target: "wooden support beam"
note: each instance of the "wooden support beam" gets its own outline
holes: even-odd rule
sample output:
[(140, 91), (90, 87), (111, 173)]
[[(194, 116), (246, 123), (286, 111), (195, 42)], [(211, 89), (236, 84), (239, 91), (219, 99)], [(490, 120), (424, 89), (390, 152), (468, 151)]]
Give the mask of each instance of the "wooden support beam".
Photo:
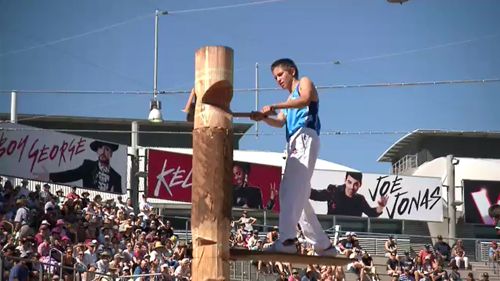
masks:
[(208, 46), (198, 50), (195, 55), (195, 85), (196, 99), (193, 134), (193, 155), (192, 206), (191, 217), (193, 246), (192, 281), (211, 280), (229, 280), (229, 243), (232, 201), (232, 188), (231, 181), (232, 177), (233, 143), (232, 116), (229, 109), (233, 91), (233, 50), (227, 47), (217, 46), (218, 47)]
[(298, 265), (308, 265), (310, 264), (327, 265), (343, 266), (349, 263), (349, 259), (345, 257), (340, 256), (336, 257), (329, 257), (313, 256), (293, 254), (281, 253), (268, 253), (260, 251), (252, 251), (245, 249), (230, 249), (230, 254), (231, 260), (249, 260), (257, 261), (257, 260), (265, 262), (274, 261), (286, 262), (291, 263), (295, 266)]

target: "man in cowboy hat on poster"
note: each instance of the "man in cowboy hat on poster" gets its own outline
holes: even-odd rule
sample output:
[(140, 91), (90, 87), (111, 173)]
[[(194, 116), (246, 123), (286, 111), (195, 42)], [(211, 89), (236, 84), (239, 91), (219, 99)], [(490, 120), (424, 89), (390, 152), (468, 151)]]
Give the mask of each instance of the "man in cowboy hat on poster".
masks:
[(113, 152), (117, 150), (119, 146), (116, 144), (109, 143), (96, 140), (90, 143), (90, 148), (97, 153), (98, 158), (96, 161), (86, 160), (77, 168), (70, 170), (53, 173), (48, 173), (48, 175), (42, 175), (41, 180), (49, 180), (56, 183), (62, 183), (73, 182), (78, 180), (82, 180), (82, 186), (85, 188), (108, 192), (122, 193), (121, 176), (111, 167), (110, 162)]

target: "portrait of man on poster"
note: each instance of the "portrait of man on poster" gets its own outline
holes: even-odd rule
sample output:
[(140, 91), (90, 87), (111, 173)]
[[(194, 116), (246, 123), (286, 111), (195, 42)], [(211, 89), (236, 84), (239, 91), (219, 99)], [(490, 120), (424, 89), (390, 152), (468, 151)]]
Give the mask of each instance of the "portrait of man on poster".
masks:
[(357, 193), (362, 186), (362, 173), (358, 172), (346, 172), (344, 184), (340, 185), (336, 185), (330, 184), (325, 190), (311, 189), (310, 199), (314, 201), (326, 201), (328, 208), (327, 214), (353, 216), (361, 216), (363, 213), (369, 217), (377, 217), (382, 214), (388, 200), (388, 196), (384, 196), (379, 199), (376, 207), (371, 207), (368, 203), (364, 195)]
[(249, 176), (251, 168), (250, 163), (242, 162), (238, 162), (234, 161), (233, 164), (233, 206), (236, 207), (248, 208), (257, 209), (266, 209), (270, 210), (273, 209), (275, 196), (277, 195), (277, 190), (275, 184), (271, 184), (270, 189), (270, 196), (269, 200), (265, 206), (263, 204), (263, 199), (262, 192), (260, 187), (252, 186), (249, 182)]
[(96, 140), (90, 143), (90, 149), (97, 153), (97, 160), (93, 160), (85, 159), (79, 167), (69, 170), (57, 172), (48, 172), (45, 170), (41, 173), (35, 173), (35, 174), (39, 180), (56, 183), (67, 183), (82, 180), (82, 187), (107, 192), (122, 193), (121, 175), (111, 167), (111, 160), (114, 151), (115, 151), (120, 147), (116, 144)]

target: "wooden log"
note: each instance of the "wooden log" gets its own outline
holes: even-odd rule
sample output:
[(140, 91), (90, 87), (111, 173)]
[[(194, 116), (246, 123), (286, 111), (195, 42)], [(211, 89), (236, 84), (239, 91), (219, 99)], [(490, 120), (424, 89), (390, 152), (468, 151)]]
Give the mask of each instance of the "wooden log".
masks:
[(252, 251), (245, 249), (230, 249), (230, 254), (231, 260), (248, 260), (268, 262), (274, 262), (276, 261), (292, 263), (294, 266), (303, 265), (315, 264), (322, 265), (337, 265), (341, 266), (345, 265), (349, 263), (349, 259), (343, 256), (332, 257), (312, 256), (295, 254), (279, 253), (268, 253), (260, 251)]
[(196, 106), (195, 110), (193, 136), (193, 166), (191, 222), (193, 245), (192, 280), (196, 281), (207, 280), (229, 280), (229, 243), (232, 201), (232, 175), (233, 141), (232, 118), (229, 110), (233, 87), (233, 52), (231, 48), (217, 46), (219, 47), (203, 47), (196, 52), (195, 77)]

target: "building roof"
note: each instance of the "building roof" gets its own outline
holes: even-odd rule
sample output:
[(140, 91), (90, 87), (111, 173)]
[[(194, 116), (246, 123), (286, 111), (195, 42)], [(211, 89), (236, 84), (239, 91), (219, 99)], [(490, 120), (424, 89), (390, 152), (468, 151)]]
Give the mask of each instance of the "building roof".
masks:
[[(499, 181), (500, 181), (500, 173), (497, 172), (500, 170), (500, 159), (487, 159), (459, 157), (453, 157), (459, 161), (455, 168), (455, 186), (462, 186), (462, 181), (465, 180)], [(446, 157), (439, 157), (423, 164), (417, 168), (412, 174), (414, 176), (439, 177), (444, 185), (447, 185), (447, 161)]]
[[(163, 145), (167, 146), (190, 147), (192, 144), (192, 137), (193, 123), (182, 121), (166, 121), (159, 123), (152, 123), (147, 120), (118, 118), (87, 117), (69, 116), (46, 116), (18, 114), (18, 123), (39, 128), (54, 130), (90, 138), (98, 139), (130, 146), (131, 144), (131, 125), (134, 120), (138, 123), (139, 131), (139, 146), (159, 146)], [(234, 139), (234, 146), (238, 148), (239, 140), (253, 124), (251, 123), (233, 123)], [(0, 113), (0, 120), (9, 120), (11, 115)], [(175, 138), (170, 136), (175, 135)]]
[(417, 129), (401, 138), (393, 144), (378, 158), (377, 162), (393, 162), (399, 160), (401, 156), (401, 152), (406, 150), (408, 147), (417, 143), (424, 139), (439, 137), (452, 137), (475, 138), (481, 138), (500, 139), (500, 132), (493, 132), (471, 131), (459, 131), (437, 130)]

